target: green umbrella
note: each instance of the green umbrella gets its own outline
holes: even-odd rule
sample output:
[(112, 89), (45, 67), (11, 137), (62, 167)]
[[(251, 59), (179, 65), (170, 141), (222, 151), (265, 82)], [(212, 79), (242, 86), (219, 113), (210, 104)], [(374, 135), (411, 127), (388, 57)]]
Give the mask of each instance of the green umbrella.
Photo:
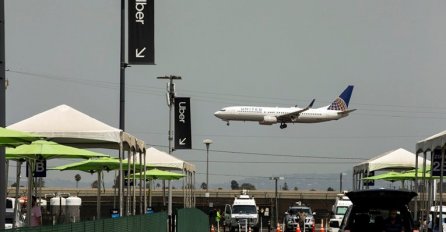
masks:
[[(95, 172), (102, 171), (106, 171), (115, 170), (119, 169), (120, 162), (119, 159), (110, 157), (103, 157), (101, 158), (84, 160), (84, 161), (77, 162), (51, 168), (49, 169), (56, 170), (64, 171), (69, 170), (76, 170), (93, 173)], [(128, 162), (127, 160), (122, 160), (123, 169), (126, 170), (128, 165), (127, 166)], [(137, 167), (142, 166), (137, 164), (136, 163)]]
[(6, 158), (22, 158), (35, 160), (38, 159), (43, 159), (66, 158), (82, 158), (105, 157), (110, 157), (107, 155), (82, 149), (72, 147), (59, 144), (55, 142), (42, 140), (38, 140), (28, 144), (21, 145), (15, 148), (6, 148)]
[[(155, 168), (154, 169), (148, 170), (145, 173), (146, 178), (149, 179), (172, 180), (177, 180), (183, 178), (185, 175), (177, 173), (166, 171)], [(140, 176), (144, 176), (144, 173), (136, 173), (131, 175), (130, 174), (130, 178), (133, 178), (134, 175), (136, 178), (140, 178)]]
[[(109, 157), (107, 155), (86, 150), (63, 145), (50, 141), (38, 140), (28, 144), (21, 145), (15, 148), (6, 148), (6, 157), (18, 159), (27, 159), (29, 162), (28, 169), (28, 173), (33, 173), (32, 167), (34, 169), (35, 161), (38, 159), (70, 158), (81, 158), (104, 157)], [(28, 175), (28, 199), (32, 198), (31, 188), (32, 190), (32, 175)], [(30, 220), (31, 206), (29, 203), (27, 206), (27, 220), (29, 226)]]
[(379, 175), (367, 177), (362, 178), (362, 180), (390, 180), (391, 177), (392, 179), (392, 177), (397, 175), (401, 173), (397, 172), (391, 171), (389, 172), (383, 173)]
[(38, 135), (26, 132), (19, 131), (8, 129), (1, 127), (0, 128), (0, 145), (3, 146), (10, 146), (14, 147), (23, 144), (29, 143), (42, 137)]
[[(116, 158), (106, 157), (108, 158), (103, 158), (91, 159), (78, 162), (51, 168), (49, 169), (62, 171), (69, 170), (76, 170), (88, 172), (92, 173), (97, 172), (98, 176), (98, 184), (97, 207), (97, 217), (99, 220), (100, 216), (101, 190), (101, 177), (102, 171), (106, 171), (115, 170), (119, 169), (120, 160)], [(122, 160), (122, 166), (125, 171), (128, 166), (128, 160)], [(143, 165), (136, 164), (138, 168), (142, 167)]]

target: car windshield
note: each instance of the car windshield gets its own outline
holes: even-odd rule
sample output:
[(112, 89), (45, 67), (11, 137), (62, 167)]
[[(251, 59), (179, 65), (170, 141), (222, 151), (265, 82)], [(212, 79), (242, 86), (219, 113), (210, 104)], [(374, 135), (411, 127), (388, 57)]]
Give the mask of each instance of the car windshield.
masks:
[(307, 215), (311, 215), (311, 211), (310, 208), (291, 208), (288, 213), (294, 215), (298, 214), (299, 212), (303, 212), (307, 214)]
[(256, 206), (252, 205), (234, 205), (233, 208), (233, 213), (238, 214), (256, 214), (257, 212)]
[(344, 215), (348, 208), (349, 207), (343, 206), (338, 206), (336, 209), (336, 215)]

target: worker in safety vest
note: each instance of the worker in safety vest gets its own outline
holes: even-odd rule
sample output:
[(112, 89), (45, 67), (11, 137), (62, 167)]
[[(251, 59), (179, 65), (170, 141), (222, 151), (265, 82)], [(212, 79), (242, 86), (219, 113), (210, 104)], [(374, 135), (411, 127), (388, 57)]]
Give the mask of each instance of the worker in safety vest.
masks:
[(217, 228), (217, 232), (219, 232), (219, 224), (221, 217), (220, 209), (219, 208), (216, 212), (216, 216)]

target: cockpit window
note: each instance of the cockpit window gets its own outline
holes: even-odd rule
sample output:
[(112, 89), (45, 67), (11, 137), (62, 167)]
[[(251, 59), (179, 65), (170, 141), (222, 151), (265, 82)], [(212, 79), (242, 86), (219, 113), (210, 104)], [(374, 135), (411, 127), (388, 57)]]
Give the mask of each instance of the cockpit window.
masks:
[(220, 111), (227, 111), (225, 109), (221, 109)]

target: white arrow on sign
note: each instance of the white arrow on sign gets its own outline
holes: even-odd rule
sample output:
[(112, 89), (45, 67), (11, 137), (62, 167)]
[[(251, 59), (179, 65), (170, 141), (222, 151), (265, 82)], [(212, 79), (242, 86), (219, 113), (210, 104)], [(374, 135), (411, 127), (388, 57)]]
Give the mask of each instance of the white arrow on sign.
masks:
[(185, 141), (186, 141), (187, 138), (181, 139), (180, 137), (179, 142), (179, 144), (182, 145), (186, 145)]
[(137, 49), (135, 50), (136, 54), (136, 58), (143, 58), (146, 56), (144, 55), (143, 54), (146, 49), (146, 47), (144, 47), (140, 52), (139, 49)]

